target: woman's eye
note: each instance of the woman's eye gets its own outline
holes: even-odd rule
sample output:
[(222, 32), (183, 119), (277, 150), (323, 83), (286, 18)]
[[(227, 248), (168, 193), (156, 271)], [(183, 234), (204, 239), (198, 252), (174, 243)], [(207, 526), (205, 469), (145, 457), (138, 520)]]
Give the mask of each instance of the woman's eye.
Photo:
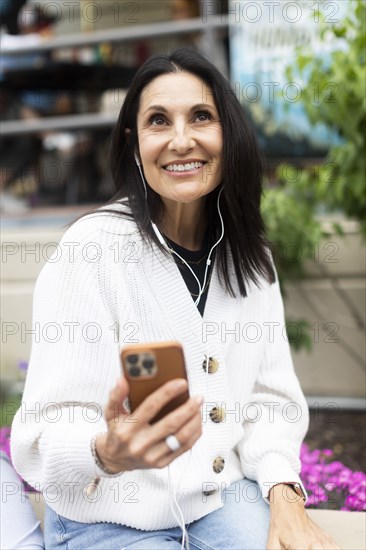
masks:
[(165, 122), (164, 118), (159, 115), (155, 115), (151, 117), (149, 121), (150, 123), (151, 124), (157, 126), (162, 126)]
[(205, 111), (200, 111), (202, 112), (197, 113), (196, 117), (198, 120), (203, 122), (204, 121), (212, 119), (210, 113)]

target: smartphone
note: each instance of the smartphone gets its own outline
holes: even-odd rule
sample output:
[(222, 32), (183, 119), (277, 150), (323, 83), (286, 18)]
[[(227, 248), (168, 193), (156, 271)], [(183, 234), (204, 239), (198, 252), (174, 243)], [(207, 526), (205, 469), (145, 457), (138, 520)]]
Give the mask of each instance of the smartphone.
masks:
[[(146, 397), (170, 380), (178, 378), (182, 378), (187, 379), (183, 349), (181, 343), (174, 341), (133, 344), (125, 346), (121, 353), (121, 360), (123, 372), (129, 384), (128, 408), (132, 414), (139, 407)], [(150, 422), (151, 425), (186, 402), (189, 398), (189, 391), (188, 390), (174, 398), (164, 406)]]

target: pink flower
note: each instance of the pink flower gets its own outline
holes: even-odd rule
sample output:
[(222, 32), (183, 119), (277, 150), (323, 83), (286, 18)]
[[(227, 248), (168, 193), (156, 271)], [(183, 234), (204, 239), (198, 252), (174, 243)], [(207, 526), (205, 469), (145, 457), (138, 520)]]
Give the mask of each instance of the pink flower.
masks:
[(6, 453), (9, 458), (10, 458), (10, 428), (8, 427), (4, 427), (0, 428), (0, 450)]
[(325, 449), (321, 451), (322, 455), (327, 456), (333, 456), (333, 451), (329, 449)]
[(354, 472), (339, 461), (334, 461), (327, 464), (327, 459), (334, 455), (330, 449), (309, 451), (308, 444), (303, 444), (301, 450), (300, 456), (302, 464), (301, 477), (309, 496), (307, 506), (315, 506), (320, 505), (325, 502), (334, 502), (334, 494), (338, 495), (338, 499), (345, 500), (341, 509), (351, 511), (366, 511), (366, 474), (362, 472)]

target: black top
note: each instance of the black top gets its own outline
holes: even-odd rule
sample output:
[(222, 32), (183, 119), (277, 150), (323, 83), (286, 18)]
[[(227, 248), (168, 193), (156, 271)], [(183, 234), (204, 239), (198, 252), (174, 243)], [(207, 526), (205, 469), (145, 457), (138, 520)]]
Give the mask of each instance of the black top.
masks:
[[(164, 238), (169, 246), (181, 256), (189, 265), (202, 285), (206, 268), (206, 263), (208, 255), (212, 245), (207, 234), (206, 235), (201, 249), (197, 251), (193, 251), (186, 249), (174, 242), (164, 235)], [(196, 301), (199, 293), (198, 283), (186, 265), (174, 254), (172, 254), (181, 273), (193, 300)], [(215, 248), (211, 256), (211, 263), (208, 270), (204, 292), (202, 294), (197, 307), (202, 317), (203, 315), (207, 298), (208, 290), (215, 257)]]

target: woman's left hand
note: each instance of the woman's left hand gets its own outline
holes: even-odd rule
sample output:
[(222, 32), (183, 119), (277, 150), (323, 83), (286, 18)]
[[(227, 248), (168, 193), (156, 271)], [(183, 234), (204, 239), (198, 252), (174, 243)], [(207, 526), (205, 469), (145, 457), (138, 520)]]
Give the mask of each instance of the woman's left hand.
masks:
[[(269, 534), (267, 544), (267, 550), (329, 550), (340, 549), (331, 536), (320, 528), (317, 524), (313, 522), (307, 514), (305, 509), (303, 500), (299, 497), (286, 485), (281, 484), (273, 487), (271, 491), (270, 506), (271, 514)], [(294, 496), (293, 499), (285, 498), (290, 496), (291, 492)]]

